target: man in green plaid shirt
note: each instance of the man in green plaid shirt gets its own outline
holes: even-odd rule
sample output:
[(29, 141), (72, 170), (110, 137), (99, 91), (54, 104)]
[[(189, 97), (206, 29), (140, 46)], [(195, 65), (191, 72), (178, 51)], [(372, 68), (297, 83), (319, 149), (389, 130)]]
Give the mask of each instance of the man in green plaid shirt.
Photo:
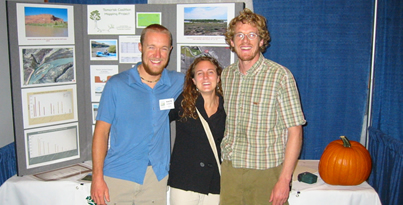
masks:
[(224, 106), (227, 116), (224, 138), (221, 144), (223, 162), (222, 167), (221, 190), (221, 205), (287, 204), (293, 172), (300, 153), (302, 142), (302, 125), (306, 122), (302, 111), (295, 79), (290, 71), (285, 67), (265, 58), (262, 53), (269, 44), (270, 37), (266, 24), (266, 19), (262, 16), (254, 13), (247, 8), (230, 22), (226, 35), (226, 41), (239, 58), (235, 63), (224, 69), (222, 75), (222, 83), (224, 94)]

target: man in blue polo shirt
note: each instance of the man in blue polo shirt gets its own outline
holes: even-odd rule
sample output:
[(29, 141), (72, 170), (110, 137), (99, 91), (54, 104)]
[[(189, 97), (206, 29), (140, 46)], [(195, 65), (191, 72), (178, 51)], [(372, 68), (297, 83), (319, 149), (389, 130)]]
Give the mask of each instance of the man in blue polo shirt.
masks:
[[(105, 204), (134, 204), (138, 205), (153, 204), (166, 205), (167, 182), (170, 156), (170, 134), (168, 114), (169, 110), (173, 108), (175, 100), (183, 89), (184, 75), (173, 71), (169, 71), (165, 69), (168, 62), (172, 46), (172, 36), (168, 29), (160, 25), (155, 24), (149, 26), (143, 30), (138, 48), (142, 53), (142, 62), (131, 69), (118, 74), (109, 79), (103, 91), (98, 111), (96, 124), (93, 139), (92, 155), (93, 165), (93, 179), (91, 189), (91, 196), (98, 205)], [(108, 150), (108, 139), (110, 146)]]

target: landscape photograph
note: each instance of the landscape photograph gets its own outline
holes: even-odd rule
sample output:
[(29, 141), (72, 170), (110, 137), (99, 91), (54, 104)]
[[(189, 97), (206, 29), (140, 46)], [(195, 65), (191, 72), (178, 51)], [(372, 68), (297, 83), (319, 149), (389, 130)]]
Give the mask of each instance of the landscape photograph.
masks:
[(90, 40), (91, 50), (91, 60), (117, 60), (117, 40)]
[(226, 30), (227, 26), (227, 16), (228, 16), (226, 7), (216, 6), (217, 7), (213, 6), (209, 7), (184, 7), (184, 35), (193, 36), (223, 36)]
[(39, 7), (24, 7), (25, 21), (25, 36), (28, 37), (68, 37), (68, 8), (61, 8)]

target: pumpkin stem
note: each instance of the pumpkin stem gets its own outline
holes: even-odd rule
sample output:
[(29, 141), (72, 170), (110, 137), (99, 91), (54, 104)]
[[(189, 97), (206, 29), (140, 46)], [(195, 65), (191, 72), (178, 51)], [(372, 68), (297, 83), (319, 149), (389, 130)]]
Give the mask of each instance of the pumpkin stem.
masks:
[(346, 139), (348, 138), (344, 136), (340, 136), (340, 137), (343, 142), (343, 146), (348, 148), (352, 146), (351, 145), (348, 139)]

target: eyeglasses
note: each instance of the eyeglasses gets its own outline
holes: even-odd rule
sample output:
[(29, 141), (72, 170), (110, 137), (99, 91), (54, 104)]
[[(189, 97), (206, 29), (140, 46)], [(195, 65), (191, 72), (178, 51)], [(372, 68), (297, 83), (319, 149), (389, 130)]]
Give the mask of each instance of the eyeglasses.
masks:
[(241, 33), (236, 33), (235, 36), (235, 38), (239, 40), (243, 40), (245, 36), (247, 36), (249, 40), (252, 40), (256, 39), (259, 35), (253, 32), (251, 32), (247, 34), (242, 33), (240, 32)]

